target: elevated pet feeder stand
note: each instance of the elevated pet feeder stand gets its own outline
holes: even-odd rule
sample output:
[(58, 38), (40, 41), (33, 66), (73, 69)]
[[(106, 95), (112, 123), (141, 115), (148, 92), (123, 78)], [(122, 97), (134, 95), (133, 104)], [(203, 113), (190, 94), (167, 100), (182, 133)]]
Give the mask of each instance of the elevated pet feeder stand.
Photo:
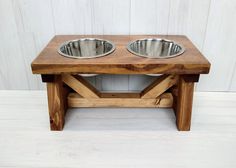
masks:
[[(87, 36), (61, 35), (54, 37), (46, 47), (32, 63), (32, 70), (34, 74), (41, 74), (43, 82), (47, 82), (48, 105), (51, 130), (62, 130), (65, 120), (65, 115), (68, 107), (154, 107), (173, 108), (176, 116), (176, 124), (179, 131), (186, 131), (190, 130), (192, 106), (194, 87), (194, 83), (198, 82), (200, 74), (208, 74), (211, 65), (189, 40), (184, 36), (150, 36), (146, 35), (140, 36), (123, 36), (119, 35)], [(139, 93), (102, 93), (77, 74), (163, 74)], [(111, 41), (117, 46), (115, 51), (106, 56), (94, 59), (73, 59), (64, 57), (57, 53), (57, 49), (63, 42), (74, 39), (85, 38), (87, 37), (99, 38)], [(154, 59), (139, 57), (129, 52), (126, 47), (129, 42), (137, 39), (148, 38), (163, 38), (173, 40), (183, 45), (186, 50), (181, 56), (167, 59)]]

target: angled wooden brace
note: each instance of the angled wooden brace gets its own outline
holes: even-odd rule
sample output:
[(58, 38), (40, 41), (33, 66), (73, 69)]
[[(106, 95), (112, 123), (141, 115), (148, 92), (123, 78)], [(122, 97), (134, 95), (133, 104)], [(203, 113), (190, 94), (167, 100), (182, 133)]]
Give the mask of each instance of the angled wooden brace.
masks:
[(77, 75), (65, 74), (63, 74), (62, 77), (62, 81), (67, 85), (70, 87), (80, 95), (85, 98), (100, 98), (100, 92), (94, 87), (89, 83), (81, 77)]
[(166, 91), (171, 87), (177, 83), (178, 79), (178, 75), (163, 75), (157, 79), (150, 85), (144, 89), (141, 93), (141, 98), (156, 98), (162, 94)]

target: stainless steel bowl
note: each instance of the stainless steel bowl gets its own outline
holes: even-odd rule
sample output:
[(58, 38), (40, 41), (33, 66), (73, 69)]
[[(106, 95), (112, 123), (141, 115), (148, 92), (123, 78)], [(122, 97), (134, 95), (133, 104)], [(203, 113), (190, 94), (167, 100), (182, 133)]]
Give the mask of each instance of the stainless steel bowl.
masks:
[(127, 46), (128, 51), (138, 56), (146, 57), (151, 58), (169, 58), (178, 56), (184, 53), (185, 50), (183, 46), (173, 41), (164, 39), (156, 39), (150, 38), (152, 39), (140, 39), (129, 43)]
[(98, 74), (78, 74), (79, 76), (86, 77), (91, 77), (98, 76)]
[(68, 41), (62, 44), (58, 49), (58, 53), (66, 57), (73, 58), (83, 59), (88, 58), (94, 58), (101, 57), (107, 55), (111, 53), (115, 50), (115, 46), (112, 42), (105, 40), (101, 39), (89, 38), (82, 38), (84, 39), (79, 39)]
[(163, 74), (145, 74), (148, 76), (158, 77), (162, 75)]

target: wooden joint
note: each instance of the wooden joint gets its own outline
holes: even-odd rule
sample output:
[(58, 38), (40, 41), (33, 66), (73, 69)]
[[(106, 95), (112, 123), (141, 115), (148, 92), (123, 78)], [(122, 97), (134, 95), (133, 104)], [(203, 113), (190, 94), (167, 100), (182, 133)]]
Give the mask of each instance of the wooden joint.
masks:
[(182, 77), (185, 81), (185, 82), (189, 83), (190, 82), (198, 82), (200, 77), (200, 74), (194, 74), (190, 75), (181, 75)]
[(100, 92), (88, 82), (80, 76), (76, 75), (67, 74), (63, 74), (62, 77), (63, 82), (70, 87), (80, 95), (85, 98), (99, 98), (100, 96)]
[(42, 82), (47, 82), (48, 83), (56, 81), (55, 80), (55, 75), (46, 74), (42, 74), (41, 76)]
[(165, 92), (171, 87), (177, 83), (178, 79), (178, 75), (162, 75), (162, 76), (158, 78), (150, 85), (144, 89), (141, 93), (141, 98), (155, 98), (159, 96)]

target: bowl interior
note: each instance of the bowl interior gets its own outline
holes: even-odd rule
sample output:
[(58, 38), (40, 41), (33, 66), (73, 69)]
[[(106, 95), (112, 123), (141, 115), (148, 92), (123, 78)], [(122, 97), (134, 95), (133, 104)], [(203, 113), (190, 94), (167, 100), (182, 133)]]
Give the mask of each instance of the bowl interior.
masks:
[(106, 40), (90, 38), (86, 38), (84, 39), (80, 39), (68, 41), (64, 43), (59, 47), (58, 51), (61, 55), (72, 58), (94, 58), (104, 56), (109, 54), (115, 50), (115, 45), (111, 42)]
[(177, 56), (183, 53), (185, 49), (184, 48), (184, 47), (177, 43), (173, 41), (162, 39), (140, 39), (142, 40), (137, 40), (128, 44), (127, 49), (132, 53), (136, 55), (145, 57), (154, 58), (168, 58)]

